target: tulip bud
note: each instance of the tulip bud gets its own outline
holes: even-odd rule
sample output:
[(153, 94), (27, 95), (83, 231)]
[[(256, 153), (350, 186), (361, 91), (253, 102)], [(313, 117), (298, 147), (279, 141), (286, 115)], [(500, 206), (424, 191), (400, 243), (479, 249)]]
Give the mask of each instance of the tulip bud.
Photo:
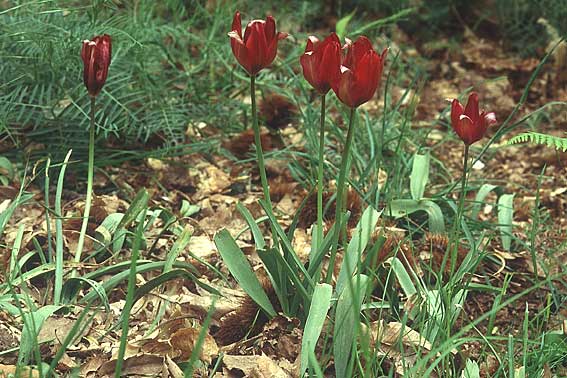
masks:
[(489, 126), (493, 125), (497, 123), (495, 114), (492, 112), (479, 111), (479, 104), (478, 93), (472, 92), (469, 97), (466, 107), (465, 109), (457, 99), (452, 100), (451, 113), (451, 123), (452, 127), (457, 134), (466, 145), (470, 145), (481, 139), (485, 134)]
[(241, 66), (252, 76), (256, 75), (260, 70), (270, 65), (276, 57), (278, 41), (287, 37), (287, 33), (276, 32), (276, 25), (273, 17), (269, 16), (265, 20), (254, 20), (248, 23), (244, 31), (244, 36), (242, 32), (240, 12), (237, 11), (234, 16), (232, 26), (232, 30), (228, 34), (231, 40), (231, 47), (234, 55)]
[(81, 55), (84, 65), (83, 80), (90, 96), (94, 97), (98, 95), (105, 83), (107, 76), (109, 66), (111, 62), (111, 38), (109, 35), (103, 34), (105, 35), (93, 37), (92, 41), (87, 40), (83, 41), (83, 45)]
[(347, 43), (344, 48), (347, 52), (340, 68), (340, 72), (336, 79), (332, 85), (332, 89), (343, 103), (352, 108), (355, 108), (368, 101), (373, 97), (379, 85), (388, 49), (384, 49), (380, 56), (374, 51), (371, 42), (367, 37), (361, 36), (353, 43), (347, 40)]
[(305, 79), (321, 94), (326, 94), (331, 87), (331, 83), (335, 81), (340, 74), (341, 54), (341, 48), (340, 41), (336, 33), (331, 33), (325, 40), (321, 42), (314, 36), (309, 37), (304, 54), (300, 57), (300, 61)]

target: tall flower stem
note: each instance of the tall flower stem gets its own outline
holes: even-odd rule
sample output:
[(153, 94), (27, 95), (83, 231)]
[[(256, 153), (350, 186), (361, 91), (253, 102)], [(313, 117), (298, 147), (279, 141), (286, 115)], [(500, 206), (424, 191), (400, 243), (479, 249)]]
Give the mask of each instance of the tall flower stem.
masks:
[(451, 271), (453, 270), (456, 262), (456, 255), (458, 248), (459, 240), (458, 233), (459, 225), (460, 225), (464, 210), (464, 206), (466, 194), (467, 175), (470, 145), (466, 144), (464, 145), (463, 162), (463, 168), (461, 182), (461, 193), (455, 219), (450, 237), (449, 248), (443, 259), (441, 267), (441, 271), (444, 271), (449, 255), (451, 258)]
[(341, 164), (337, 186), (335, 217), (335, 230), (327, 274), (326, 279), (326, 283), (330, 283), (332, 278), (340, 236), (342, 230), (342, 226), (340, 223), (342, 216), (344, 204), (344, 198), (346, 191), (346, 178), (348, 170), (348, 164), (350, 155), (350, 151), (354, 134), (356, 108), (351, 108), (347, 137), (341, 160)]
[[(85, 202), (85, 207), (82, 224), (77, 247), (74, 259), (74, 263), (79, 263), (81, 259), (88, 223), (91, 208), (93, 183), (94, 169), (95, 120), (95, 107), (96, 97), (92, 96), (90, 102), (91, 106), (90, 113), (89, 141), (88, 162), (88, 167), (87, 190)], [(75, 276), (76, 272), (74, 269), (71, 276)]]
[(322, 244), (323, 238), (323, 190), (324, 168), (324, 162), (325, 124), (326, 94), (321, 95), (321, 108), (320, 123), (319, 140), (318, 163), (317, 209), (317, 249), (319, 249)]
[[(466, 193), (467, 172), (468, 168), (469, 152), (469, 145), (465, 144), (464, 150), (463, 165), (463, 171), (461, 185), (461, 194), (460, 199), (457, 216), (457, 219), (459, 223), (463, 213)], [(458, 229), (458, 222), (455, 228)]]
[[(258, 167), (265, 200), (269, 209), (273, 214), (273, 206), (271, 200), (265, 166), (261, 140), (260, 130), (258, 120), (256, 103), (255, 86), (256, 75), (252, 75), (250, 78), (251, 102), (254, 137), (256, 155), (258, 163)], [(275, 229), (272, 224), (272, 238), (276, 245), (277, 235)]]
[(264, 158), (261, 142), (260, 130), (258, 122), (256, 103), (255, 88), (255, 83), (256, 75), (251, 76), (250, 84), (251, 92), (251, 99), (252, 115), (254, 136), (256, 155), (257, 156), (259, 172), (264, 195), (264, 199), (271, 204), (269, 189), (265, 167)]

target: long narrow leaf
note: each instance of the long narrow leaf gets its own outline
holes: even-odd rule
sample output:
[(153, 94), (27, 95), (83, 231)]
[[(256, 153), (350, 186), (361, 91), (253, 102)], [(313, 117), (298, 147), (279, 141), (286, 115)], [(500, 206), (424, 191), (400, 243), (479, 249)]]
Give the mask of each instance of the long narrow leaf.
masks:
[(503, 247), (506, 251), (510, 251), (512, 237), (513, 215), (513, 204), (514, 194), (504, 194), (499, 198), (498, 203), (498, 221), (501, 234), (502, 243)]
[(369, 206), (363, 213), (356, 227), (351, 240), (348, 245), (345, 255), (342, 262), (341, 267), (337, 281), (336, 289), (336, 293), (340, 295), (340, 294), (345, 287), (348, 279), (352, 276), (357, 265), (360, 260), (374, 230), (381, 214), (372, 207)]
[[(348, 378), (348, 368), (349, 362), (352, 357), (352, 353), (356, 340), (356, 331), (360, 320), (358, 316), (369, 280), (367, 276), (363, 275), (359, 275), (352, 279), (354, 293), (349, 290), (344, 290), (339, 297), (336, 309), (335, 323), (333, 341), (333, 353), (334, 355), (336, 378)], [(352, 296), (355, 292), (358, 301)]]
[(63, 189), (65, 172), (72, 150), (69, 150), (61, 167), (58, 179), (55, 201), (56, 229), (56, 247), (55, 270), (54, 297), (53, 301), (56, 306), (60, 303), (62, 287), (63, 287), (63, 238), (62, 213), (61, 200)]
[(428, 153), (423, 155), (419, 154), (415, 154), (413, 160), (412, 171), (410, 177), (410, 189), (411, 195), (414, 200), (419, 200), (423, 198), (426, 186), (429, 179), (430, 159), (430, 154)]
[(328, 311), (330, 306), (332, 293), (332, 286), (323, 283), (315, 286), (309, 312), (303, 333), (301, 352), (301, 368), (299, 376), (303, 376), (307, 369), (308, 365), (309, 354), (314, 352), (318, 340)]
[(245, 292), (271, 317), (275, 316), (276, 312), (251, 267), (244, 254), (230, 234), (228, 230), (223, 229), (215, 235), (214, 240), (218, 250), (229, 270)]

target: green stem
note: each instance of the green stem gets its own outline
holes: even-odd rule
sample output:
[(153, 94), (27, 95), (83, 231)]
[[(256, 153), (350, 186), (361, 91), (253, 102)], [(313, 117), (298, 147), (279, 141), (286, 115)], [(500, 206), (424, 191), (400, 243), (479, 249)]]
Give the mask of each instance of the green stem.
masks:
[[(86, 234), (88, 223), (91, 207), (93, 183), (94, 169), (94, 159), (95, 125), (95, 105), (96, 99), (95, 97), (91, 97), (89, 140), (88, 163), (87, 194), (86, 194), (84, 215), (78, 242), (78, 244), (74, 259), (75, 264), (80, 262)], [(71, 275), (74, 277), (76, 273), (74, 269)]]
[(333, 238), (332, 248), (329, 263), (326, 279), (326, 283), (330, 283), (332, 278), (336, 258), (336, 254), (338, 249), (339, 239), (342, 229), (343, 224), (340, 224), (342, 217), (344, 203), (343, 202), (346, 191), (346, 185), (345, 185), (348, 167), (349, 156), (354, 134), (356, 108), (351, 108), (347, 137), (343, 153), (341, 159), (341, 164), (337, 186), (335, 217), (335, 225), (336, 223), (335, 232)]
[(461, 181), (461, 193), (455, 219), (449, 241), (448, 245), (448, 249), (442, 261), (441, 268), (441, 272), (445, 272), (445, 267), (450, 256), (451, 269), (451, 273), (453, 272), (456, 262), (456, 258), (458, 251), (459, 240), (458, 231), (464, 211), (464, 205), (466, 194), (467, 175), (469, 155), (469, 150), (470, 146), (465, 144), (464, 149), (462, 178)]
[(320, 249), (323, 239), (323, 191), (324, 169), (324, 161), (325, 121), (326, 93), (321, 96), (321, 104), (320, 127), (319, 143), (318, 166), (317, 211), (317, 249)]
[[(267, 178), (262, 147), (261, 142), (261, 138), (256, 105), (255, 85), (256, 75), (250, 77), (251, 102), (254, 137), (256, 155), (258, 163), (258, 167), (265, 200), (272, 214), (273, 214), (273, 206), (270, 195), (269, 186)], [(273, 245), (277, 244), (277, 234), (273, 225), (272, 226), (272, 238), (274, 242)]]
[(471, 146), (465, 144), (464, 148), (463, 161), (463, 169), (461, 183), (461, 194), (458, 207), (456, 218), (454, 225), (453, 232), (453, 237), (456, 244), (457, 243), (458, 237), (457, 237), (459, 225), (463, 214), (466, 194), (466, 188), (467, 174), (469, 154), (469, 147)]
[(271, 204), (269, 189), (265, 167), (264, 158), (261, 142), (260, 128), (259, 127), (256, 107), (255, 84), (256, 76), (251, 76), (250, 84), (251, 90), (251, 103), (252, 111), (253, 127), (255, 144), (256, 156), (257, 156), (259, 172), (265, 200), (267, 203)]
[[(468, 170), (469, 149), (469, 145), (465, 144), (464, 150), (463, 167), (463, 172), (461, 186), (461, 195), (458, 212), (458, 218), (462, 217), (463, 212), (466, 193), (467, 170)], [(458, 224), (457, 227), (458, 229)]]

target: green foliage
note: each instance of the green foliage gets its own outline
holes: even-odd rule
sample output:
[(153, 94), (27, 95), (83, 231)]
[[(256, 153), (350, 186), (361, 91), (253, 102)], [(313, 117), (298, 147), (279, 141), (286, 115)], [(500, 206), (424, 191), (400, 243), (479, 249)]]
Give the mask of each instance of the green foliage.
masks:
[(567, 24), (564, 20), (567, 16), (567, 8), (564, 0), (487, 0), (480, 2), (473, 2), (461, 0), (446, 1), (442, 0), (415, 1), (411, 0), (392, 1), (388, 0), (366, 0), (360, 1), (344, 0), (338, 3), (342, 6), (336, 11), (342, 16), (354, 9), (364, 14), (386, 16), (394, 14), (404, 9), (415, 7), (417, 11), (414, 17), (410, 18), (399, 24), (410, 34), (418, 32), (420, 38), (433, 41), (438, 39), (440, 33), (449, 34), (455, 30), (461, 30), (465, 27), (482, 32), (482, 23), (487, 22), (495, 28), (507, 47), (523, 55), (534, 55), (538, 50), (547, 45), (549, 38), (540, 20), (544, 19), (561, 35), (567, 35)]
[[(58, 161), (62, 152), (74, 147), (76, 159), (86, 155), (89, 99), (82, 80), (83, 63), (80, 58), (81, 42), (97, 34), (108, 33), (113, 37), (113, 54), (107, 82), (102, 93), (98, 96), (96, 117), (98, 141), (109, 140), (118, 146), (133, 145), (137, 141), (147, 141), (151, 138), (159, 146), (173, 146), (185, 143), (187, 128), (200, 122), (210, 123), (221, 129), (230, 128), (232, 123), (222, 115), (236, 112), (239, 105), (227, 95), (231, 81), (226, 72), (231, 68), (219, 63), (219, 51), (228, 51), (225, 26), (219, 22), (230, 17), (231, 9), (220, 7), (210, 12), (197, 2), (190, 7), (174, 1), (160, 2), (146, 1), (121, 3), (103, 2), (94, 7), (62, 2), (25, 2), (3, 11), (0, 27), (0, 50), (4, 52), (0, 67), (0, 76), (6, 79), (0, 84), (0, 128), (20, 147), (40, 142)], [(211, 26), (205, 29), (198, 29), (199, 24)], [(104, 164), (104, 160), (97, 159), (97, 164)]]
[(512, 138), (508, 142), (508, 144), (526, 143), (527, 142), (534, 144), (543, 145), (560, 150), (564, 152), (567, 151), (567, 138), (563, 138), (547, 134), (538, 133), (534, 132), (527, 132), (518, 135)]

